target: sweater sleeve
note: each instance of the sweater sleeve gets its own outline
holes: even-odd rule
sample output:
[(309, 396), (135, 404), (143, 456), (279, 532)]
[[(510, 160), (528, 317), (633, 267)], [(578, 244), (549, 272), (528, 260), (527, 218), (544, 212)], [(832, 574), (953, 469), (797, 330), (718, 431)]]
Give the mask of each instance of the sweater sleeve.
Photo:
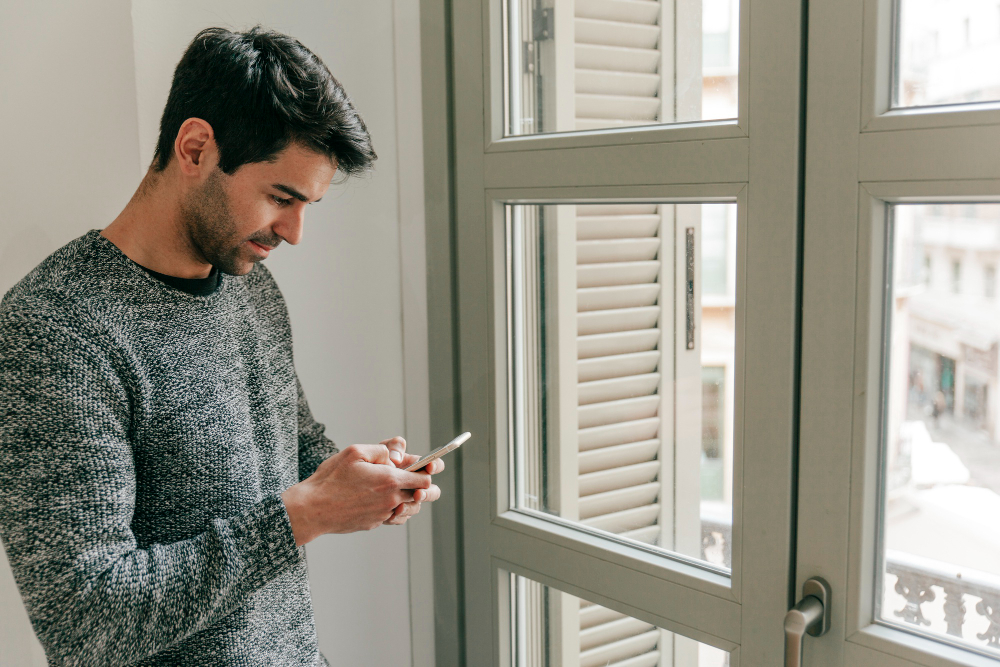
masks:
[(334, 442), (325, 436), (325, 426), (314, 419), (307, 401), (300, 381), (296, 378), (298, 394), (298, 432), (299, 454), (299, 480), (301, 481), (313, 474), (318, 466), (326, 459), (339, 451)]
[(136, 483), (131, 445), (132, 411), (127, 383), (101, 347), (72, 328), (35, 315), (8, 316), (0, 320), (0, 533), (29, 615), (51, 664), (94, 665), (128, 665), (156, 653), (213, 624), (232, 611), (250, 595), (297, 562), (300, 557), (280, 495), (269, 496), (235, 516), (210, 521), (204, 532), (184, 541), (139, 548), (130, 526), (135, 505)]

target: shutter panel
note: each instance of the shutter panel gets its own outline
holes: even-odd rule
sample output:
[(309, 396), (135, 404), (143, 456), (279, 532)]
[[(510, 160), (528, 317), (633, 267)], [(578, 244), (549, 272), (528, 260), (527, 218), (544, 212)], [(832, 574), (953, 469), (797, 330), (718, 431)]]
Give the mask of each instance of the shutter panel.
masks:
[[(660, 453), (661, 433), (660, 398), (661, 319), (672, 323), (672, 317), (661, 318), (659, 275), (661, 271), (661, 216), (657, 204), (577, 205), (577, 383), (579, 520), (582, 524), (648, 543), (659, 542)], [(658, 667), (662, 632), (649, 624), (581, 600), (580, 613), (580, 666)], [(647, 0), (577, 0), (577, 16), (627, 17), (656, 22), (657, 13), (626, 15), (659, 6)], [(598, 81), (588, 71), (577, 69), (578, 126), (582, 81)], [(581, 40), (592, 36), (580, 28), (587, 23), (577, 18), (578, 57)], [(647, 94), (655, 101), (655, 87)]]
[(659, 24), (660, 4), (657, 0), (577, 0), (575, 4), (574, 37), (575, 112), (576, 130), (584, 130), (650, 124), (659, 121), (661, 106), (660, 96), (661, 78), (659, 71), (661, 56), (659, 48), (661, 29)]
[[(619, 534), (640, 530), (645, 538), (655, 541), (659, 531), (642, 529), (655, 528), (658, 519), (660, 419), (659, 374), (661, 332), (658, 276), (660, 271), (660, 217), (657, 204), (577, 205), (578, 410), (580, 519), (586, 525)], [(626, 311), (624, 319), (617, 314)]]
[[(661, 312), (661, 232), (661, 215), (657, 204), (605, 204), (576, 206), (576, 326), (578, 473), (577, 517), (583, 524), (648, 543), (659, 543), (661, 444), (661, 423), (659, 386), (663, 379), (660, 372)], [(572, 107), (561, 130), (581, 130), (642, 125), (659, 122), (662, 111), (660, 0), (574, 0), (572, 64), (568, 64), (575, 78)], [(583, 667), (655, 667), (661, 664), (661, 629), (583, 600), (579, 601), (579, 664)], [(672, 328), (672, 312), (665, 325)]]

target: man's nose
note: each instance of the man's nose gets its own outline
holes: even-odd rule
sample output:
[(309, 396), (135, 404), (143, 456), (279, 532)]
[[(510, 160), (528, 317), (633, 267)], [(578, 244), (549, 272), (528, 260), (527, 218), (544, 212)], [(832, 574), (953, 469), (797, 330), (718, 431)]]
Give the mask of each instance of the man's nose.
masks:
[(291, 207), (273, 228), (273, 231), (285, 241), (291, 245), (297, 245), (301, 240), (303, 231), (305, 207), (305, 203), (301, 203), (297, 206)]

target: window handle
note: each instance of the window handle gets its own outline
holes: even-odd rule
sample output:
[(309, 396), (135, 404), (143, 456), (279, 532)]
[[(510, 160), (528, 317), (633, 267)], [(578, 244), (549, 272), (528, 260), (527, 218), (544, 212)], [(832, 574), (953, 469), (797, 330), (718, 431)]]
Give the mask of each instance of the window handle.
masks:
[(803, 667), (803, 641), (806, 633), (812, 636), (821, 636), (830, 630), (830, 605), (831, 593), (829, 584), (823, 578), (815, 577), (806, 581), (803, 586), (803, 597), (786, 615), (784, 620), (785, 642), (785, 667)]

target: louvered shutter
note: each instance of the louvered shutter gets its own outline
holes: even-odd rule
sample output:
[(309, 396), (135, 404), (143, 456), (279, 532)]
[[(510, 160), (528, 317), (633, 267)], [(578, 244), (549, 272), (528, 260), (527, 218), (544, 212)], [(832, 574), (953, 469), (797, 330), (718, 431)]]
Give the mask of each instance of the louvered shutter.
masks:
[[(673, 303), (661, 303), (663, 272), (673, 270), (672, 257), (664, 257), (661, 233), (672, 234), (672, 228), (665, 229), (659, 205), (654, 204), (577, 205), (576, 229), (578, 400), (578, 513), (582, 524), (649, 543), (661, 543), (661, 494), (669, 491), (661, 478), (662, 397), (660, 393), (664, 334), (660, 324), (671, 327)], [(664, 633), (651, 625), (581, 600), (579, 609), (580, 665), (659, 666)]]
[(661, 398), (659, 394), (663, 306), (660, 302), (661, 244), (661, 218), (657, 204), (577, 205), (577, 299), (578, 411), (579, 519), (586, 525), (654, 544), (659, 542), (659, 529)]
[[(648, 543), (661, 543), (661, 495), (666, 491), (661, 476), (662, 397), (660, 393), (664, 334), (660, 325), (672, 327), (672, 303), (661, 303), (661, 272), (673, 270), (673, 257), (662, 257), (662, 216), (657, 204), (577, 205), (576, 208), (577, 335), (578, 517), (583, 524)], [(648, 0), (576, 0), (574, 15), (575, 128), (579, 130), (651, 124), (663, 118), (660, 2)], [(659, 666), (665, 633), (648, 624), (596, 605), (579, 601), (580, 648), (579, 663), (582, 667), (613, 665), (621, 667)]]
[(576, 0), (574, 18), (575, 129), (584, 130), (655, 123), (662, 118), (661, 78), (662, 59), (659, 47), (661, 42), (660, 3), (656, 0)]
[[(591, 204), (545, 207), (545, 228), (561, 230), (559, 238), (549, 237), (544, 261), (551, 270), (551, 254), (558, 254), (555, 277), (550, 274), (545, 283), (561, 283), (557, 291), (561, 302), (576, 302), (568, 319), (562, 311), (553, 321), (564, 330), (553, 337), (563, 349), (549, 351), (547, 358), (564, 370), (549, 385), (550, 409), (563, 411), (549, 420), (559, 425), (553, 441), (565, 445), (546, 462), (550, 471), (575, 474), (575, 479), (548, 480), (547, 510), (585, 525), (644, 542), (674, 549), (674, 502), (660, 503), (665, 494), (673, 494), (673, 479), (662, 474), (674, 466), (672, 409), (674, 318), (674, 207), (655, 204)], [(556, 39), (537, 45), (542, 71), (555, 74), (555, 85), (539, 87), (530, 74), (524, 84), (525, 117), (538, 116), (536, 131), (586, 130), (651, 124), (675, 118), (673, 46), (665, 54), (663, 27), (660, 0), (577, 0), (552, 5)], [(648, 666), (672, 663), (678, 649), (672, 635), (651, 625), (564, 594), (546, 602), (534, 594), (525, 600), (525, 613), (548, 630), (562, 648), (556, 664)], [(526, 503), (540, 486), (541, 470), (525, 470)], [(542, 439), (526, 401), (523, 426), (540, 436), (526, 439), (526, 449)], [(544, 655), (538, 635), (525, 657)], [(542, 451), (525, 451), (526, 459), (541, 465)], [(553, 251), (567, 242), (566, 231), (572, 232), (570, 252)], [(571, 453), (563, 448), (576, 436), (576, 446)], [(567, 256), (572, 258), (571, 275), (565, 276)], [(525, 376), (524, 396), (533, 392)], [(523, 4), (522, 17), (534, 10)], [(565, 323), (575, 315), (572, 330)], [(570, 89), (560, 82), (572, 79)], [(565, 288), (574, 281), (573, 294)], [(571, 382), (576, 392), (564, 389)]]

